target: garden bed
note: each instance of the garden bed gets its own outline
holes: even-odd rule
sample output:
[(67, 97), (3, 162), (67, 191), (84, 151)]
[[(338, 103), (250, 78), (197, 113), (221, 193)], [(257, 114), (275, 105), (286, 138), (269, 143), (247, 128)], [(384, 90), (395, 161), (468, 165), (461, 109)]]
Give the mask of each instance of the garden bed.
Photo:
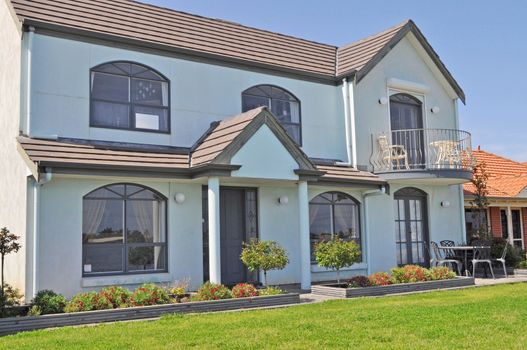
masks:
[(343, 298), (350, 298), (370, 296), (376, 296), (412, 292), (450, 288), (469, 286), (475, 285), (474, 278), (468, 277), (458, 277), (451, 279), (410, 283), (403, 283), (380, 286), (376, 286), (357, 288), (350, 288), (345, 284), (312, 285), (311, 289), (312, 294)]
[(48, 328), (89, 324), (104, 322), (122, 321), (153, 318), (158, 317), (164, 314), (179, 313), (194, 313), (211, 312), (277, 306), (295, 304), (300, 302), (299, 294), (295, 293), (276, 295), (229, 299), (210, 301), (204, 301), (159, 305), (92, 311), (55, 314), (38, 316), (18, 317), (13, 317), (0, 319), (0, 335), (5, 335), (25, 331)]

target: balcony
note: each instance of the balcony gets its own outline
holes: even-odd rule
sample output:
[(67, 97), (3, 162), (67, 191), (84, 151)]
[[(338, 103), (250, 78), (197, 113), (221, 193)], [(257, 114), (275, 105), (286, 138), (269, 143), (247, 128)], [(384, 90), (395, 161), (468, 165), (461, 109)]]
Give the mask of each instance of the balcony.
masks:
[(401, 173), (411, 174), (422, 173), (435, 174), (436, 177), (448, 177), (470, 179), (472, 170), (475, 163), (471, 146), (471, 134), (465, 131), (450, 129), (410, 129), (406, 130), (398, 130), (386, 133), (372, 134), (372, 154), (370, 160), (373, 167), (373, 172), (379, 174), (384, 173), (388, 174)]

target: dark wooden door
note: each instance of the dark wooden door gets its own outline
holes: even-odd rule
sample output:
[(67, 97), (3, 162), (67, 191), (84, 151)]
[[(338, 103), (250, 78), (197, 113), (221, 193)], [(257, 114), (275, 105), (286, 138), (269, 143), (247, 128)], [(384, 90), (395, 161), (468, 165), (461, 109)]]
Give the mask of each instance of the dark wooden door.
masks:
[(428, 225), (426, 205), (426, 194), (414, 188), (405, 188), (398, 191), (394, 194), (395, 204), (395, 222), (396, 238), (397, 260), (398, 265), (414, 264), (428, 266), (430, 258), (428, 252), (429, 242)]
[(220, 214), (221, 256), (221, 278), (223, 284), (235, 284), (241, 282), (245, 282), (247, 279), (246, 269), (240, 259), (241, 252), (243, 243), (246, 239), (245, 228), (245, 193), (244, 189), (226, 188), (220, 189)]

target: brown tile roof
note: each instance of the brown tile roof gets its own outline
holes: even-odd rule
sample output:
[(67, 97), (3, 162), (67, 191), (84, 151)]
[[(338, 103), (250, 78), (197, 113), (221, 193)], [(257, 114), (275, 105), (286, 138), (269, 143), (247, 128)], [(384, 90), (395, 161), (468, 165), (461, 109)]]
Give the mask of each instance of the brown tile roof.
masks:
[(409, 21), (405, 21), (384, 31), (345, 46), (338, 49), (337, 56), (337, 75), (342, 75), (351, 72), (361, 70), (392, 38), (404, 27), (409, 24)]
[(121, 150), (111, 149), (87, 143), (81, 143), (69, 141), (54, 141), (22, 137), (18, 137), (18, 142), (31, 161), (39, 164), (50, 165), (56, 164), (67, 165), (75, 165), (82, 164), (87, 165), (116, 166), (145, 168), (188, 169), (189, 165), (189, 158), (188, 154), (173, 153), (157, 153), (150, 150), (140, 151)]
[(198, 144), (193, 151), (191, 160), (192, 166), (197, 166), (208, 163), (214, 160), (217, 156), (223, 152), (226, 147), (232, 143), (237, 136), (239, 136), (248, 124), (266, 108), (264, 107), (259, 107), (236, 116), (225, 119), (215, 125), (210, 131)]
[(316, 165), (317, 169), (326, 173), (322, 177), (322, 179), (333, 180), (357, 180), (376, 181), (383, 182), (378, 176), (371, 173), (358, 170), (352, 167), (347, 166), (333, 165)]
[(409, 30), (415, 34), (459, 96), (464, 102), (464, 93), (455, 81), (413, 22), (409, 20), (380, 33), (341, 48), (264, 30), (254, 28), (227, 21), (199, 16), (129, 0), (11, 0), (16, 13), (25, 24), (49, 29), (102, 37), (106, 39), (123, 41), (148, 46), (159, 46), (163, 48), (193, 55), (285, 70), (336, 82), (341, 76), (361, 72), (364, 76)]
[(160, 44), (193, 52), (200, 52), (299, 70), (332, 77), (335, 72), (335, 57), (336, 47), (241, 25), (226, 21), (204, 17), (133, 1), (123, 0), (12, 0), (14, 8), (21, 19), (41, 22), (148, 42)]
[[(489, 152), (479, 149), (472, 152), (478, 164), (485, 163), (487, 173), (489, 176), (487, 183), (487, 189), (490, 197), (503, 198), (510, 198), (518, 196), (523, 190), (527, 188), (527, 165)], [(474, 194), (476, 189), (472, 183), (468, 183), (464, 185), (464, 194), (469, 195)]]

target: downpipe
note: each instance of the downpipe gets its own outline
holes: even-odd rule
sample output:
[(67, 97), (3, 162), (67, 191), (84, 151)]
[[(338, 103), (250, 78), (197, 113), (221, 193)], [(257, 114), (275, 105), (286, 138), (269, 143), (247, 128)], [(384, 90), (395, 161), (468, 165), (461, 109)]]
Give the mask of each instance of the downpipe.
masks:
[(367, 270), (367, 274), (370, 275), (371, 273), (371, 257), (370, 240), (369, 217), (369, 211), (368, 198), (375, 196), (383, 195), (388, 193), (387, 185), (381, 185), (379, 189), (367, 191), (363, 192), (364, 214), (364, 229), (366, 241), (365, 244)]

